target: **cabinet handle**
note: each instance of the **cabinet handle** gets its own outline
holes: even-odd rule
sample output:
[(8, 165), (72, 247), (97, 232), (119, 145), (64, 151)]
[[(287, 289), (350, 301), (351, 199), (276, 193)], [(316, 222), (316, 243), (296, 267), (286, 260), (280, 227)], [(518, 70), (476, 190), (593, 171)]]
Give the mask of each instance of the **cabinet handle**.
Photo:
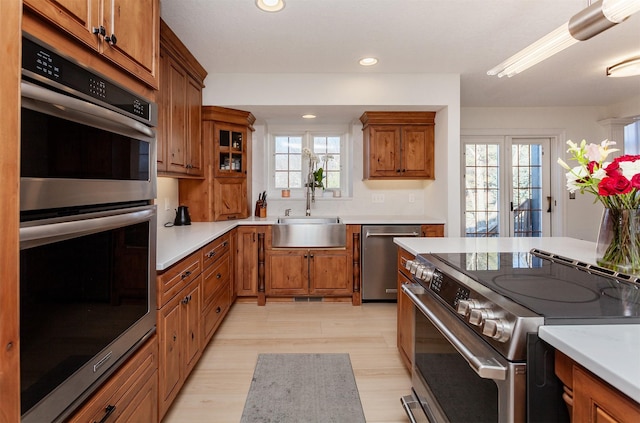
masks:
[(228, 244), (227, 240), (226, 242), (225, 240), (222, 244), (222, 247), (226, 247)]
[(117, 40), (116, 35), (112, 33), (112, 35), (111, 36), (107, 36), (104, 38), (110, 45), (115, 46), (117, 42)]
[(221, 307), (218, 306), (216, 309), (216, 313), (219, 314), (221, 311)]
[(187, 271), (185, 272), (181, 275), (181, 279), (184, 279), (191, 275), (192, 272), (191, 271)]
[(106, 34), (106, 29), (102, 26), (98, 26), (100, 27), (93, 27), (92, 30), (93, 34), (100, 35), (104, 37)]
[(399, 169), (397, 169), (396, 172), (399, 173), (402, 171)]
[(309, 254), (309, 256), (312, 260), (314, 257), (314, 256), (311, 252), (311, 254)]
[(220, 279), (222, 275), (219, 273), (216, 275), (217, 280), (218, 279)]
[[(105, 414), (102, 419), (98, 422), (97, 423), (105, 423), (111, 414), (115, 411), (116, 407), (115, 405), (108, 405), (105, 409)], [(95, 421), (93, 422), (96, 423)]]
[(215, 256), (216, 252), (215, 251), (211, 251), (207, 254), (207, 258), (213, 258), (211, 257)]
[(182, 301), (182, 303), (186, 305), (187, 304), (191, 301), (192, 297), (193, 296), (189, 295), (185, 297)]
[(177, 339), (177, 335), (175, 334), (173, 334), (173, 341), (175, 342)]

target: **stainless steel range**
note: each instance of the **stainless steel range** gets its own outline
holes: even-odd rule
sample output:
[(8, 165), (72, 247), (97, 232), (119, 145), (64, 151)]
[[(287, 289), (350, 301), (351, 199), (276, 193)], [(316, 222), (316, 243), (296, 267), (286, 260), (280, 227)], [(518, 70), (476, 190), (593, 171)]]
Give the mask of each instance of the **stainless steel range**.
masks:
[(414, 345), (412, 378), (413, 394), (402, 399), (403, 405), (412, 421), (450, 422), (548, 422), (569, 421), (566, 409), (561, 399), (562, 388), (553, 371), (553, 349), (537, 337), (538, 326), (560, 324), (601, 324), (640, 323), (640, 278), (615, 272), (538, 250), (522, 253), (456, 253), (420, 255), (414, 260), (406, 260), (405, 266), (414, 276), (414, 283), (403, 285), (403, 290), (415, 305)]

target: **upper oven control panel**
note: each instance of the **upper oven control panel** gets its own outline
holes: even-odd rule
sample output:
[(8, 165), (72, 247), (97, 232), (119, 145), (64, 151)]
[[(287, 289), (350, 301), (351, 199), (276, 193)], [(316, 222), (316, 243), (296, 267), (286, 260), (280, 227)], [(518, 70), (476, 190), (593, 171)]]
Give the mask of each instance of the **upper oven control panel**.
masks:
[(23, 75), (40, 84), (54, 87), (90, 101), (100, 104), (127, 115), (150, 126), (157, 126), (157, 112), (155, 103), (152, 103), (80, 64), (74, 60), (57, 53), (40, 41), (36, 41), (26, 34), (23, 39), (22, 71)]

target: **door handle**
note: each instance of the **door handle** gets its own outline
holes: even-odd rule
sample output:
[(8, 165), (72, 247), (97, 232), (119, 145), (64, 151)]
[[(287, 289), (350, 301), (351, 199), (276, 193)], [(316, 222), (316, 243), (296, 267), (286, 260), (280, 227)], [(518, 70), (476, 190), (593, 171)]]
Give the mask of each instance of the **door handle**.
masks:
[(547, 213), (551, 213), (552, 202), (551, 201), (551, 196), (547, 196), (547, 197), (548, 204)]

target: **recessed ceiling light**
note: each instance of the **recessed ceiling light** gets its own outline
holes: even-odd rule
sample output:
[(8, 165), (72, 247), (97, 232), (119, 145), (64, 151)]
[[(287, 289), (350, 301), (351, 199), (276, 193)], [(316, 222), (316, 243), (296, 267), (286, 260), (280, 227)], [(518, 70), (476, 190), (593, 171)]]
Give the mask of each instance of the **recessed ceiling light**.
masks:
[(370, 66), (374, 65), (378, 63), (378, 59), (374, 57), (366, 57), (359, 60), (359, 64), (363, 66)]
[(301, 116), (305, 119), (312, 119), (316, 118), (316, 115), (310, 114), (306, 114)]
[(256, 6), (260, 9), (264, 11), (271, 12), (277, 12), (283, 9), (285, 6), (284, 0), (256, 0)]

